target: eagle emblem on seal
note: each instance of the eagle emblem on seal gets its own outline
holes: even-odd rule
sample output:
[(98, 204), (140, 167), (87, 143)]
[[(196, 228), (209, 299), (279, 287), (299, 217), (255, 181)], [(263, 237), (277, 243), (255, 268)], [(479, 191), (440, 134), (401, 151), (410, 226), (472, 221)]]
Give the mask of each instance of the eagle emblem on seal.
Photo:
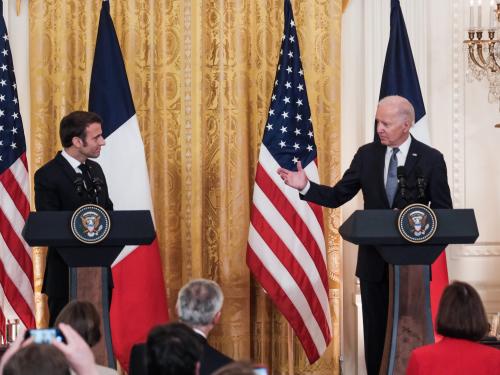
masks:
[(427, 214), (422, 211), (414, 211), (408, 214), (408, 218), (409, 224), (415, 237), (419, 237), (425, 235), (430, 226), (427, 222), (428, 218)]
[(83, 213), (80, 217), (84, 231), (85, 235), (91, 238), (98, 236), (103, 227), (100, 223), (101, 217), (97, 212), (93, 211), (91, 212), (87, 212)]

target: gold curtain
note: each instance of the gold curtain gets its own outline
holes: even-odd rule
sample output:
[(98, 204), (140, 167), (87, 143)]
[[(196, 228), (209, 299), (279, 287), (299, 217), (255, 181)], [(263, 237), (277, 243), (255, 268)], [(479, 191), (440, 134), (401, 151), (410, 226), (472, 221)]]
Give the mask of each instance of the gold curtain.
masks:
[[(234, 358), (249, 358), (268, 365), (274, 374), (288, 374), (287, 324), (253, 280), (244, 261), (255, 166), (270, 99), (283, 29), (283, 0), (116, 0), (109, 3), (124, 57), (145, 147), (171, 316), (174, 317), (175, 298), (180, 287), (192, 277), (212, 278), (221, 284), (225, 297), (222, 322), (210, 336), (212, 344)], [(87, 109), (89, 82), (101, 2), (97, 0), (31, 0), (29, 4), (30, 18), (31, 129), (31, 173), (53, 157), (59, 148), (58, 123), (62, 116), (75, 109)], [(320, 175), (324, 183), (332, 184), (339, 178), (340, 132), (340, 34), (342, 0), (292, 0), (319, 155)], [(296, 374), (339, 374), (340, 332), (339, 328), (340, 294), (339, 216), (336, 211), (324, 210), (334, 339), (326, 354), (313, 366), (309, 365), (298, 340), (294, 340), (294, 370)], [(36, 288), (39, 293), (44, 264), (44, 249), (35, 249)], [(41, 326), (47, 321), (41, 295), (37, 292), (37, 321)]]

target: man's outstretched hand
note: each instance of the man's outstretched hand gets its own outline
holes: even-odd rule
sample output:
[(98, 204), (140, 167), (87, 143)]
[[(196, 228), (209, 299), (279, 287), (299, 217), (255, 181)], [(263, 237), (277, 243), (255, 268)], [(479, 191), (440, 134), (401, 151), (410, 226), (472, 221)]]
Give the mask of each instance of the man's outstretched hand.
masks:
[(277, 172), (285, 183), (285, 184), (298, 190), (304, 189), (307, 184), (308, 179), (303, 169), (300, 160), (297, 164), (297, 170), (296, 172), (288, 170), (284, 168), (278, 168)]

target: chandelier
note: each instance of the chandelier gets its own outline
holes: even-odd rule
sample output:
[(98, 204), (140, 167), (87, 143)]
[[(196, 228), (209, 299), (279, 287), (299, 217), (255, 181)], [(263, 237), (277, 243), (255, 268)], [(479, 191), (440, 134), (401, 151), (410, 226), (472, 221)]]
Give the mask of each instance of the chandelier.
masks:
[[(470, 14), (469, 20), (468, 39), (464, 41), (464, 48), (466, 55), (467, 62), (466, 67), (466, 78), (469, 83), (475, 79), (481, 81), (485, 76), (489, 85), (488, 101), (492, 103), (498, 100), (500, 112), (500, 41), (499, 37), (500, 31), (500, 0), (490, 0), (489, 6), (487, 6), (488, 14), (488, 28), (483, 28), (482, 19), (483, 8), (481, 0), (477, 0), (477, 5), (474, 4), (474, 0), (470, 0), (470, 4), (469, 8)], [(474, 16), (477, 9), (477, 17)]]

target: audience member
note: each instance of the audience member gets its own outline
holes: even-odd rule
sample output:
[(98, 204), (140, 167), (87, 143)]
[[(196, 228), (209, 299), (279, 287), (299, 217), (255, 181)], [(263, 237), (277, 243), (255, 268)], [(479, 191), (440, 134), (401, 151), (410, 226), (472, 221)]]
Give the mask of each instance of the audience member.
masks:
[[(65, 323), (71, 326), (85, 341), (91, 348), (97, 344), (101, 338), (100, 324), (101, 320), (98, 311), (91, 302), (74, 300), (67, 304), (61, 311), (57, 317), (55, 322), (56, 326), (60, 323)], [(116, 370), (96, 364), (99, 375), (110, 375), (117, 374)]]
[(196, 334), (188, 327), (181, 323), (171, 323), (166, 325), (158, 326), (152, 329), (148, 336), (146, 347), (147, 357), (147, 364), (148, 374), (153, 375), (199, 375), (200, 360), (202, 353), (202, 347), (196, 337)]
[(3, 372), (3, 375), (70, 375), (70, 368), (68, 362), (62, 352), (50, 344), (33, 344), (33, 343), (21, 348), (15, 353), (12, 356), (5, 365)]
[[(221, 289), (217, 283), (213, 281), (205, 279), (195, 279), (183, 286), (179, 292), (176, 307), (179, 320), (192, 328), (203, 348), (203, 353), (200, 365), (200, 375), (210, 375), (219, 368), (231, 362), (233, 360), (214, 348), (208, 343), (207, 338), (214, 327), (220, 320), (224, 297)], [(131, 354), (129, 375), (146, 375), (145, 350), (144, 344), (134, 345)]]
[[(78, 375), (98, 375), (93, 354), (90, 348), (79, 334), (72, 328), (68, 325), (62, 323), (58, 325), (65, 338), (66, 343), (53, 340), (51, 344), (34, 344), (33, 337), (24, 341), (24, 330), (21, 330), (17, 338), (1, 358), (0, 363), (0, 374), (63, 374), (69, 374), (68, 365)], [(59, 356), (62, 352), (63, 357)], [(48, 372), (44, 372), (46, 368)]]
[(500, 373), (500, 350), (477, 343), (490, 330), (483, 304), (476, 290), (467, 283), (455, 281), (445, 289), (440, 302), (437, 317), (437, 332), (443, 336), (442, 340), (438, 343), (424, 346), (416, 349), (412, 352), (407, 369), (407, 375), (469, 374), (482, 375)]
[(215, 372), (211, 375), (256, 375), (253, 365), (249, 362), (243, 361), (235, 361), (224, 366), (220, 368)]

